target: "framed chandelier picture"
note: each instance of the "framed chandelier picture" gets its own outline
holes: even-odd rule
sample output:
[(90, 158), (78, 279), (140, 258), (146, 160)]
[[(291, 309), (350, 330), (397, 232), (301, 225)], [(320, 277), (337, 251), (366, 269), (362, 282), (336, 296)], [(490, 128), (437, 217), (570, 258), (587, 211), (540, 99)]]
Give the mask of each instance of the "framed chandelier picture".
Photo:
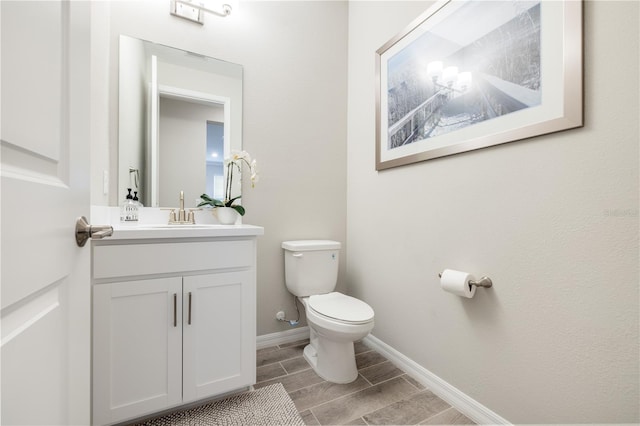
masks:
[(582, 52), (582, 0), (547, 1), (539, 0), (485, 1), (470, 0), (440, 1), (419, 17), (405, 30), (390, 40), (376, 52), (376, 171), (583, 126)]

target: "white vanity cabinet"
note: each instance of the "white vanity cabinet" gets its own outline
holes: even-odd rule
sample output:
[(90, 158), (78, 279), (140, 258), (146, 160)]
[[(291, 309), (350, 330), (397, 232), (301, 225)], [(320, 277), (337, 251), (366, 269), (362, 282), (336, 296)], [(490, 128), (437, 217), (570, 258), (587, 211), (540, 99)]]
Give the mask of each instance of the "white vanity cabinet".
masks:
[(99, 240), (93, 242), (93, 423), (97, 425), (111, 424), (150, 414), (191, 402), (243, 389), (255, 383), (256, 324), (256, 260), (256, 236), (214, 238), (127, 239)]

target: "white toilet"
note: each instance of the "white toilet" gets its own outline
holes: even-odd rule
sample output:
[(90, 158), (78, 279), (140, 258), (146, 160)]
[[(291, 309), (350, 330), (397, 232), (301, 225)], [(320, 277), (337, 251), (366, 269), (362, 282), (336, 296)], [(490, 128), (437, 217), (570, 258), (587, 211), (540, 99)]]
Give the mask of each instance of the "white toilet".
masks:
[(369, 305), (358, 299), (333, 291), (337, 283), (340, 243), (335, 241), (321, 240), (284, 241), (282, 245), (285, 257), (285, 280), (288, 290), (297, 297), (305, 307), (307, 322), (310, 329), (310, 344), (305, 347), (304, 356), (319, 376), (328, 381), (336, 383), (350, 383), (358, 377), (353, 343), (364, 337), (374, 328), (374, 311)]

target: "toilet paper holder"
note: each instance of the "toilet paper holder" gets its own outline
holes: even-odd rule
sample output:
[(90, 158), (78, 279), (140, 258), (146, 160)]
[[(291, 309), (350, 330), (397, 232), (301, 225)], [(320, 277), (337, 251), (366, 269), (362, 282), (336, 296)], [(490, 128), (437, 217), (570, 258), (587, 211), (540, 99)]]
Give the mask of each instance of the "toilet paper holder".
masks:
[[(471, 280), (469, 281), (469, 285), (480, 287), (489, 288), (493, 286), (492, 280), (488, 277), (485, 276), (478, 280)], [(442, 273), (437, 274), (440, 278), (442, 277)]]

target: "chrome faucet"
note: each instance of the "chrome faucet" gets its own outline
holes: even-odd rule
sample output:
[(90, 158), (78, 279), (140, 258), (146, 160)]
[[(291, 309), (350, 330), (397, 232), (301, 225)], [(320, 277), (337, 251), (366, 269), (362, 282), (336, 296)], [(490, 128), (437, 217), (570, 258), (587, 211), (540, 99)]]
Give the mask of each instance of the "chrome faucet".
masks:
[(185, 220), (184, 200), (184, 192), (182, 191), (180, 191), (180, 200), (179, 198), (180, 203), (180, 207), (178, 213), (178, 221), (180, 222), (184, 222)]
[(190, 209), (187, 213), (184, 208), (184, 191), (180, 191), (179, 206), (178, 211), (176, 216), (175, 208), (170, 208), (169, 219), (169, 224), (195, 224), (195, 211), (201, 209)]

